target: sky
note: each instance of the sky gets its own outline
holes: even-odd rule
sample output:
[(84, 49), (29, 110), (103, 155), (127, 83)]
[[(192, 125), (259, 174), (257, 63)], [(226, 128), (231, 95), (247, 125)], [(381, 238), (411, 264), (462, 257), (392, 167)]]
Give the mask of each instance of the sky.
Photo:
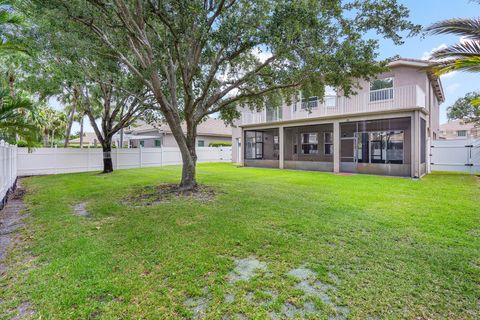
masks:
[[(475, 17), (480, 15), (480, 4), (474, 2), (470, 0), (398, 0), (398, 2), (403, 4), (410, 9), (410, 20), (414, 23), (419, 24), (425, 27), (435, 22), (445, 19)], [(395, 45), (391, 40), (384, 39), (380, 39), (379, 58), (384, 59), (397, 55), (406, 58), (412, 58), (423, 59), (428, 58), (429, 53), (438, 48), (459, 42), (459, 37), (449, 35), (425, 36), (420, 35), (410, 38), (406, 38), (404, 44), (399, 46)], [(479, 90), (480, 82), (480, 74), (454, 72), (441, 77), (445, 94), (446, 101), (440, 106), (440, 124), (447, 121), (446, 111), (447, 107), (451, 106), (457, 99), (469, 92)], [(93, 131), (88, 121), (85, 121), (85, 131)], [(78, 124), (74, 124), (72, 132), (80, 130)]]
[[(478, 17), (480, 14), (480, 4), (474, 2), (469, 0), (400, 0), (398, 1), (410, 9), (410, 20), (414, 23), (419, 24), (425, 27), (435, 22), (446, 19), (457, 18)], [(458, 43), (460, 39), (456, 36), (444, 35), (439, 35), (435, 36), (429, 35), (424, 37), (420, 35), (415, 37), (406, 39), (404, 44), (399, 46), (394, 45), (392, 41), (384, 39), (380, 40), (379, 58), (383, 59), (397, 55), (406, 58), (427, 58), (431, 51), (451, 44)], [(440, 124), (447, 121), (446, 111), (447, 107), (451, 106), (457, 99), (469, 92), (479, 90), (480, 82), (480, 74), (469, 73), (453, 72), (441, 77), (446, 100), (440, 107), (441, 111), (440, 116)]]

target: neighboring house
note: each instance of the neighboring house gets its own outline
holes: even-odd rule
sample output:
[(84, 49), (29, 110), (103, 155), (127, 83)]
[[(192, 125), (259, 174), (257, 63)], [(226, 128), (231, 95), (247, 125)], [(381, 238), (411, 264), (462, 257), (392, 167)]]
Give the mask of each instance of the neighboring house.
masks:
[[(178, 146), (168, 124), (160, 124), (157, 126), (153, 126), (144, 122), (139, 121), (135, 125), (125, 129), (123, 140), (125, 145), (132, 148), (143, 147), (176, 147)], [(232, 139), (232, 127), (225, 125), (224, 120), (209, 118), (198, 125), (197, 132), (196, 147), (208, 147), (210, 143), (217, 142), (224, 142), (231, 143)], [(116, 145), (120, 145), (120, 135), (118, 134), (113, 137)], [(182, 125), (184, 132), (186, 131), (185, 125)]]
[(403, 176), (420, 177), (427, 172), (429, 141), (437, 138), (439, 127), (439, 106), (445, 99), (440, 79), (432, 73), (424, 70), (430, 65), (427, 61), (412, 59), (399, 59), (389, 64), (390, 71), (380, 75), (372, 82), (360, 81), (361, 89), (358, 93), (347, 98), (339, 94), (327, 95), (322, 102), (315, 97), (299, 97), (289, 105), (285, 105), (278, 109), (267, 109), (257, 112), (246, 109), (241, 110), (241, 116), (233, 131), (233, 161), (247, 166), (339, 172), (362, 173)]
[(466, 123), (462, 120), (451, 120), (446, 123), (440, 125), (440, 139), (463, 139), (476, 138), (480, 138), (480, 127), (476, 127), (474, 123)]
[[(99, 146), (99, 142), (95, 133), (93, 132), (84, 132), (83, 137), (83, 147), (95, 147)], [(69, 145), (72, 146), (79, 146), (80, 144), (80, 138), (76, 138), (69, 141)]]

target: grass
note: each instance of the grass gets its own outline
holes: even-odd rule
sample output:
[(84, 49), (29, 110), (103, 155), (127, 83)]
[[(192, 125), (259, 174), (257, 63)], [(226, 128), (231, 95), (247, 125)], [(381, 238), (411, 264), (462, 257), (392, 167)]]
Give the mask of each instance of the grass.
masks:
[[(280, 310), (285, 302), (300, 306), (305, 299), (311, 299), (321, 311), (309, 317), (323, 319), (336, 312), (314, 297), (308, 298), (294, 286), (296, 280), (284, 275), (292, 269), (307, 265), (325, 283), (330, 282), (328, 274), (333, 272), (340, 281), (332, 294), (335, 304), (348, 307), (350, 319), (382, 318), (429, 319), (478, 319), (480, 315), (480, 183), (478, 177), (461, 174), (435, 173), (417, 181), (408, 179), (362, 175), (344, 176), (322, 173), (235, 167), (229, 164), (199, 164), (198, 181), (216, 190), (215, 199), (208, 201), (184, 198), (175, 198), (156, 204), (129, 205), (122, 201), (140, 193), (145, 187), (178, 181), (181, 169), (177, 166), (117, 171), (108, 175), (86, 173), (27, 178), (23, 183), (29, 191), (25, 200), (31, 214), (27, 221), (24, 246), (13, 251), (8, 258), (11, 270), (0, 279), (0, 315), (27, 300), (43, 319), (117, 319), (122, 318), (165, 319), (193, 317), (192, 311), (185, 304), (185, 299), (204, 296), (207, 287), (209, 303), (206, 319), (222, 319), (222, 315), (240, 313), (252, 319), (263, 319)], [(234, 259), (253, 257), (267, 264), (269, 271), (258, 274), (251, 280), (230, 284), (227, 276), (235, 266)], [(85, 201), (91, 218), (72, 215), (72, 206)], [(237, 293), (234, 302), (224, 303), (227, 293)], [(250, 293), (254, 299), (244, 298)]]

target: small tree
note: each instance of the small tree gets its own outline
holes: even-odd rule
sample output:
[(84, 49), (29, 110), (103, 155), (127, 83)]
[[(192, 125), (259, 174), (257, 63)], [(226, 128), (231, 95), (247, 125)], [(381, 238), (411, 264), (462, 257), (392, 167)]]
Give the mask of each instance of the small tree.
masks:
[[(195, 169), (197, 157), (195, 147), (198, 124), (213, 113), (220, 113), (223, 119), (230, 121), (238, 116), (237, 107), (263, 108), (266, 102), (273, 106), (278, 106), (300, 90), (309, 95), (323, 96), (325, 84), (336, 86), (348, 95), (358, 86), (358, 79), (371, 77), (383, 70), (383, 65), (376, 62), (378, 42), (364, 37), (367, 31), (374, 30), (381, 36), (392, 39), (397, 45), (402, 43), (401, 31), (416, 34), (420, 28), (406, 20), (409, 11), (394, 0), (334, 1), (238, 0), (169, 0), (157, 1), (135, 0), (30, 0), (23, 7), (57, 24), (74, 25), (68, 32), (88, 34), (102, 44), (112, 58), (117, 60), (119, 69), (127, 69), (151, 92), (181, 151), (183, 162), (180, 190), (189, 190), (196, 186)], [(182, 122), (186, 123), (186, 133), (182, 129)]]

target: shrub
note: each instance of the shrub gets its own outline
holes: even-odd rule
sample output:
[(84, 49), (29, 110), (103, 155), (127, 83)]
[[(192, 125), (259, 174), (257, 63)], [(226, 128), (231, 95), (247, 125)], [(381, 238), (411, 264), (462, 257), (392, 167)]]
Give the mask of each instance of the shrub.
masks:
[(209, 147), (227, 147), (232, 146), (232, 143), (230, 142), (211, 142), (210, 144), (209, 142)]

